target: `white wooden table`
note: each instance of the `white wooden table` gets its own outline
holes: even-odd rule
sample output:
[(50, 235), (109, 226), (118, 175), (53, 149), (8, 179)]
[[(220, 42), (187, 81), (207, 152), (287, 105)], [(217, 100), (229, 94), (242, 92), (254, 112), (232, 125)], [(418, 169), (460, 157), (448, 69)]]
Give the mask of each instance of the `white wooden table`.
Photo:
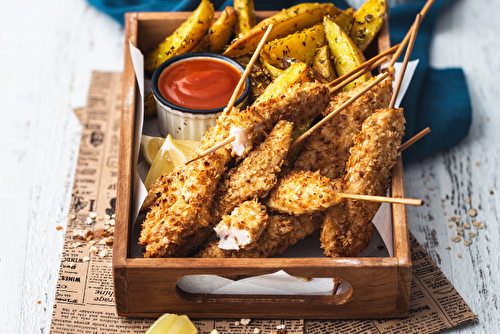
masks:
[[(2, 159), (0, 178), (0, 326), (0, 333), (48, 333), (50, 324), (65, 229), (56, 230), (57, 225), (65, 227), (76, 163), (81, 127), (71, 110), (85, 105), (92, 70), (121, 71), (123, 66), (123, 28), (82, 0), (0, 1), (0, 111), (0, 155)], [(474, 120), (469, 137), (457, 147), (405, 168), (407, 196), (426, 199), (426, 207), (408, 207), (410, 230), (427, 250), (479, 318), (478, 323), (449, 331), (449, 333), (500, 333), (500, 245), (499, 205), (500, 153), (500, 89), (498, 84), (500, 77), (500, 40), (497, 36), (500, 29), (500, 2), (488, 0), (459, 0), (442, 16), (433, 42), (431, 63), (437, 67), (460, 66), (466, 71), (474, 112)], [(447, 220), (456, 215), (460, 216), (460, 225), (476, 220), (483, 223), (483, 230), (473, 226), (466, 233), (477, 233), (469, 246), (449, 241), (458, 234), (454, 223)], [(474, 219), (468, 214), (471, 207), (478, 211)]]

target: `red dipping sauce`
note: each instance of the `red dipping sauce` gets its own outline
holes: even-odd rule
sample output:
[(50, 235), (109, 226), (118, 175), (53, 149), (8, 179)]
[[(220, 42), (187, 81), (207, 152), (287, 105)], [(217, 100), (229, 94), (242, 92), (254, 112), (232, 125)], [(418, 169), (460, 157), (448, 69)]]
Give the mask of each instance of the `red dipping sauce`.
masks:
[(158, 87), (162, 95), (169, 101), (174, 104), (185, 108), (203, 110), (220, 108), (227, 105), (242, 75), (238, 69), (225, 62), (216, 59), (204, 58), (198, 58), (181, 61), (173, 64), (164, 70), (160, 76), (158, 82)]

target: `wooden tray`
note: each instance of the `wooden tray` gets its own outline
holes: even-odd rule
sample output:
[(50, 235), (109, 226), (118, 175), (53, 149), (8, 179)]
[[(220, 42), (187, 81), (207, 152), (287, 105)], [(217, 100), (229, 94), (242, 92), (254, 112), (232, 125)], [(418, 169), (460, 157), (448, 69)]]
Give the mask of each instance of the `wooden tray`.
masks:
[[(131, 240), (132, 230), (131, 214), (132, 204), (132, 155), (134, 144), (135, 99), (138, 95), (135, 76), (129, 51), (129, 40), (145, 53), (186, 20), (190, 13), (178, 12), (174, 13), (130, 13), (126, 15), (125, 44), (125, 67), (123, 75), (123, 104), (121, 120), (119, 170), (113, 262), (114, 286), (117, 313), (121, 316), (146, 317), (158, 317), (165, 312), (183, 314), (196, 318), (323, 318), (327, 319), (404, 317), (409, 309), (411, 270), (410, 248), (405, 205), (393, 204), (393, 223), (394, 257), (371, 258), (287, 258), (247, 259), (147, 258), (130, 258), (130, 244), (138, 241)], [(185, 275), (207, 274), (222, 275), (257, 275), (273, 273), (281, 269), (293, 276), (341, 278), (350, 283), (348, 290), (340, 295), (216, 295), (187, 293), (176, 286), (178, 280)], [(402, 163), (400, 159), (393, 170), (392, 197), (405, 197)], [(390, 46), (387, 21), (379, 36), (379, 50), (385, 50)], [(258, 12), (260, 20), (276, 12)]]

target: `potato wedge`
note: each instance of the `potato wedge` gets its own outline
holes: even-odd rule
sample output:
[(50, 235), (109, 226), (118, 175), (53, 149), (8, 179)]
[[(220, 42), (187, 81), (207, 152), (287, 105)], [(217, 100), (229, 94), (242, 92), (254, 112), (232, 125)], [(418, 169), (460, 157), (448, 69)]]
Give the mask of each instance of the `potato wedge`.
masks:
[(374, 39), (381, 28), (383, 23), (383, 17), (387, 9), (387, 5), (386, 0), (368, 0), (358, 9), (354, 15), (354, 23), (350, 32), (349, 35), (352, 40), (357, 45), (361, 52), (365, 51), (368, 46)]
[(336, 75), (332, 63), (330, 59), (330, 50), (328, 45), (325, 45), (317, 50), (313, 58), (312, 65), (312, 69), (324, 77), (330, 82), (336, 78)]
[(183, 23), (173, 34), (169, 36), (145, 57), (145, 68), (147, 72), (152, 72), (161, 64), (165, 61), (177, 55), (189, 52), (194, 49), (199, 42), (203, 37), (210, 26), (214, 13), (214, 8), (212, 4), (209, 0), (201, 0), (200, 4), (197, 8), (191, 15), (188, 20)]
[(236, 12), (234, 8), (230, 6), (226, 6), (226, 8), (222, 11), (220, 15), (212, 24), (205, 35), (196, 47), (196, 52), (209, 52), (220, 53), (228, 43), (231, 36), (233, 32), (233, 29), (237, 20)]
[[(250, 96), (252, 101), (258, 98), (264, 92), (268, 85), (272, 82), (272, 78), (270, 76), (267, 71), (265, 71), (263, 66), (259, 59), (257, 59), (252, 68), (249, 75), (251, 83), (250, 90)], [(240, 63), (245, 69), (248, 65), (251, 57), (250, 55), (244, 55), (233, 59)]]
[(147, 94), (144, 99), (144, 116), (147, 117), (153, 116), (156, 115), (157, 111), (156, 110), (156, 103), (152, 92), (151, 92)]
[(257, 24), (257, 20), (255, 12), (253, 0), (234, 0), (234, 7), (236, 12), (237, 18), (237, 23), (235, 29), (235, 35), (238, 36), (247, 32), (251, 29)]
[(307, 28), (282, 38), (277, 39), (264, 45), (261, 52), (261, 59), (271, 65), (282, 69), (281, 60), (286, 57), (295, 59), (308, 64), (312, 62), (316, 49), (327, 44), (324, 33), (324, 28), (323, 24), (318, 24), (311, 27)]
[(284, 37), (290, 34), (313, 25), (321, 21), (322, 17), (325, 15), (335, 16), (342, 11), (330, 3), (318, 4), (304, 3), (289, 8), (260, 22), (249, 31), (232, 41), (228, 48), (224, 53), (225, 56), (235, 57), (253, 52), (262, 38), (271, 23), (275, 25), (268, 39), (270, 41), (275, 39)]
[(345, 33), (349, 34), (352, 28), (354, 22), (353, 9), (354, 8), (349, 8), (344, 11), (336, 16), (336, 17), (332, 19)]
[[(352, 70), (366, 61), (364, 56), (353, 41), (349, 37), (337, 24), (327, 17), (324, 17), (325, 34), (331, 54), (334, 58), (334, 67), (339, 77)], [(372, 76), (369, 72), (344, 87), (344, 92), (354, 88), (357, 82), (365, 82)]]
[[(329, 82), (328, 80), (317, 72), (312, 69), (312, 66), (308, 68), (310, 76), (310, 77), (313, 81), (316, 80), (324, 84), (328, 84)], [(282, 63), (283, 69), (288, 69), (292, 64), (297, 63), (302, 63), (302, 62), (295, 59), (286, 57), (287, 58), (283, 58)]]
[(267, 87), (263, 94), (258, 97), (254, 104), (265, 101), (270, 98), (275, 97), (282, 93), (287, 89), (295, 84), (302, 82), (312, 82), (311, 67), (304, 63), (298, 62), (294, 63), (270, 84)]
[(272, 65), (266, 62), (265, 60), (261, 59), (261, 62), (264, 68), (266, 69), (270, 76), (273, 80), (278, 77), (285, 71)]

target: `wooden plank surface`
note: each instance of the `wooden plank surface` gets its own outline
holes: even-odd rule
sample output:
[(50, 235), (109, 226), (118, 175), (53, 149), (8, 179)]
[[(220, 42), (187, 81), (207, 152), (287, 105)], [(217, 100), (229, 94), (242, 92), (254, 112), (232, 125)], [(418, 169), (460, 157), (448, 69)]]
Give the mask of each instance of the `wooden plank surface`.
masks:
[[(119, 71), (123, 68), (123, 28), (82, 0), (0, 1), (0, 43), (2, 47), (0, 62), (0, 97), (2, 102), (0, 128), (0, 154), (3, 158), (0, 176), (0, 210), (2, 229), (0, 248), (0, 321), (4, 333), (48, 333), (63, 242), (64, 229), (57, 231), (57, 225), (65, 228), (76, 162), (81, 127), (71, 110), (84, 105), (92, 70)], [(500, 59), (497, 55), (500, 44), (495, 32), (500, 31), (500, 2), (485, 0), (458, 0), (443, 16), (438, 25), (431, 52), (431, 64), (438, 67), (461, 66), (466, 72), (474, 110), (474, 120), (469, 138), (453, 149), (404, 168), (407, 197), (419, 197), (426, 200), (426, 207), (408, 208), (409, 229), (423, 245), (479, 318), (479, 323), (447, 332), (450, 333), (500, 333), (499, 297), (500, 293), (500, 246), (498, 168), (500, 156), (498, 127), (500, 116), (496, 111), (500, 101), (499, 77)], [(467, 231), (477, 233), (469, 246), (450, 241), (457, 233), (456, 226), (475, 221), (483, 222), (483, 230), (473, 226)], [(472, 208), (477, 209), (477, 216), (472, 218), (468, 212)], [(456, 223), (448, 220), (455, 215), (460, 215)]]

